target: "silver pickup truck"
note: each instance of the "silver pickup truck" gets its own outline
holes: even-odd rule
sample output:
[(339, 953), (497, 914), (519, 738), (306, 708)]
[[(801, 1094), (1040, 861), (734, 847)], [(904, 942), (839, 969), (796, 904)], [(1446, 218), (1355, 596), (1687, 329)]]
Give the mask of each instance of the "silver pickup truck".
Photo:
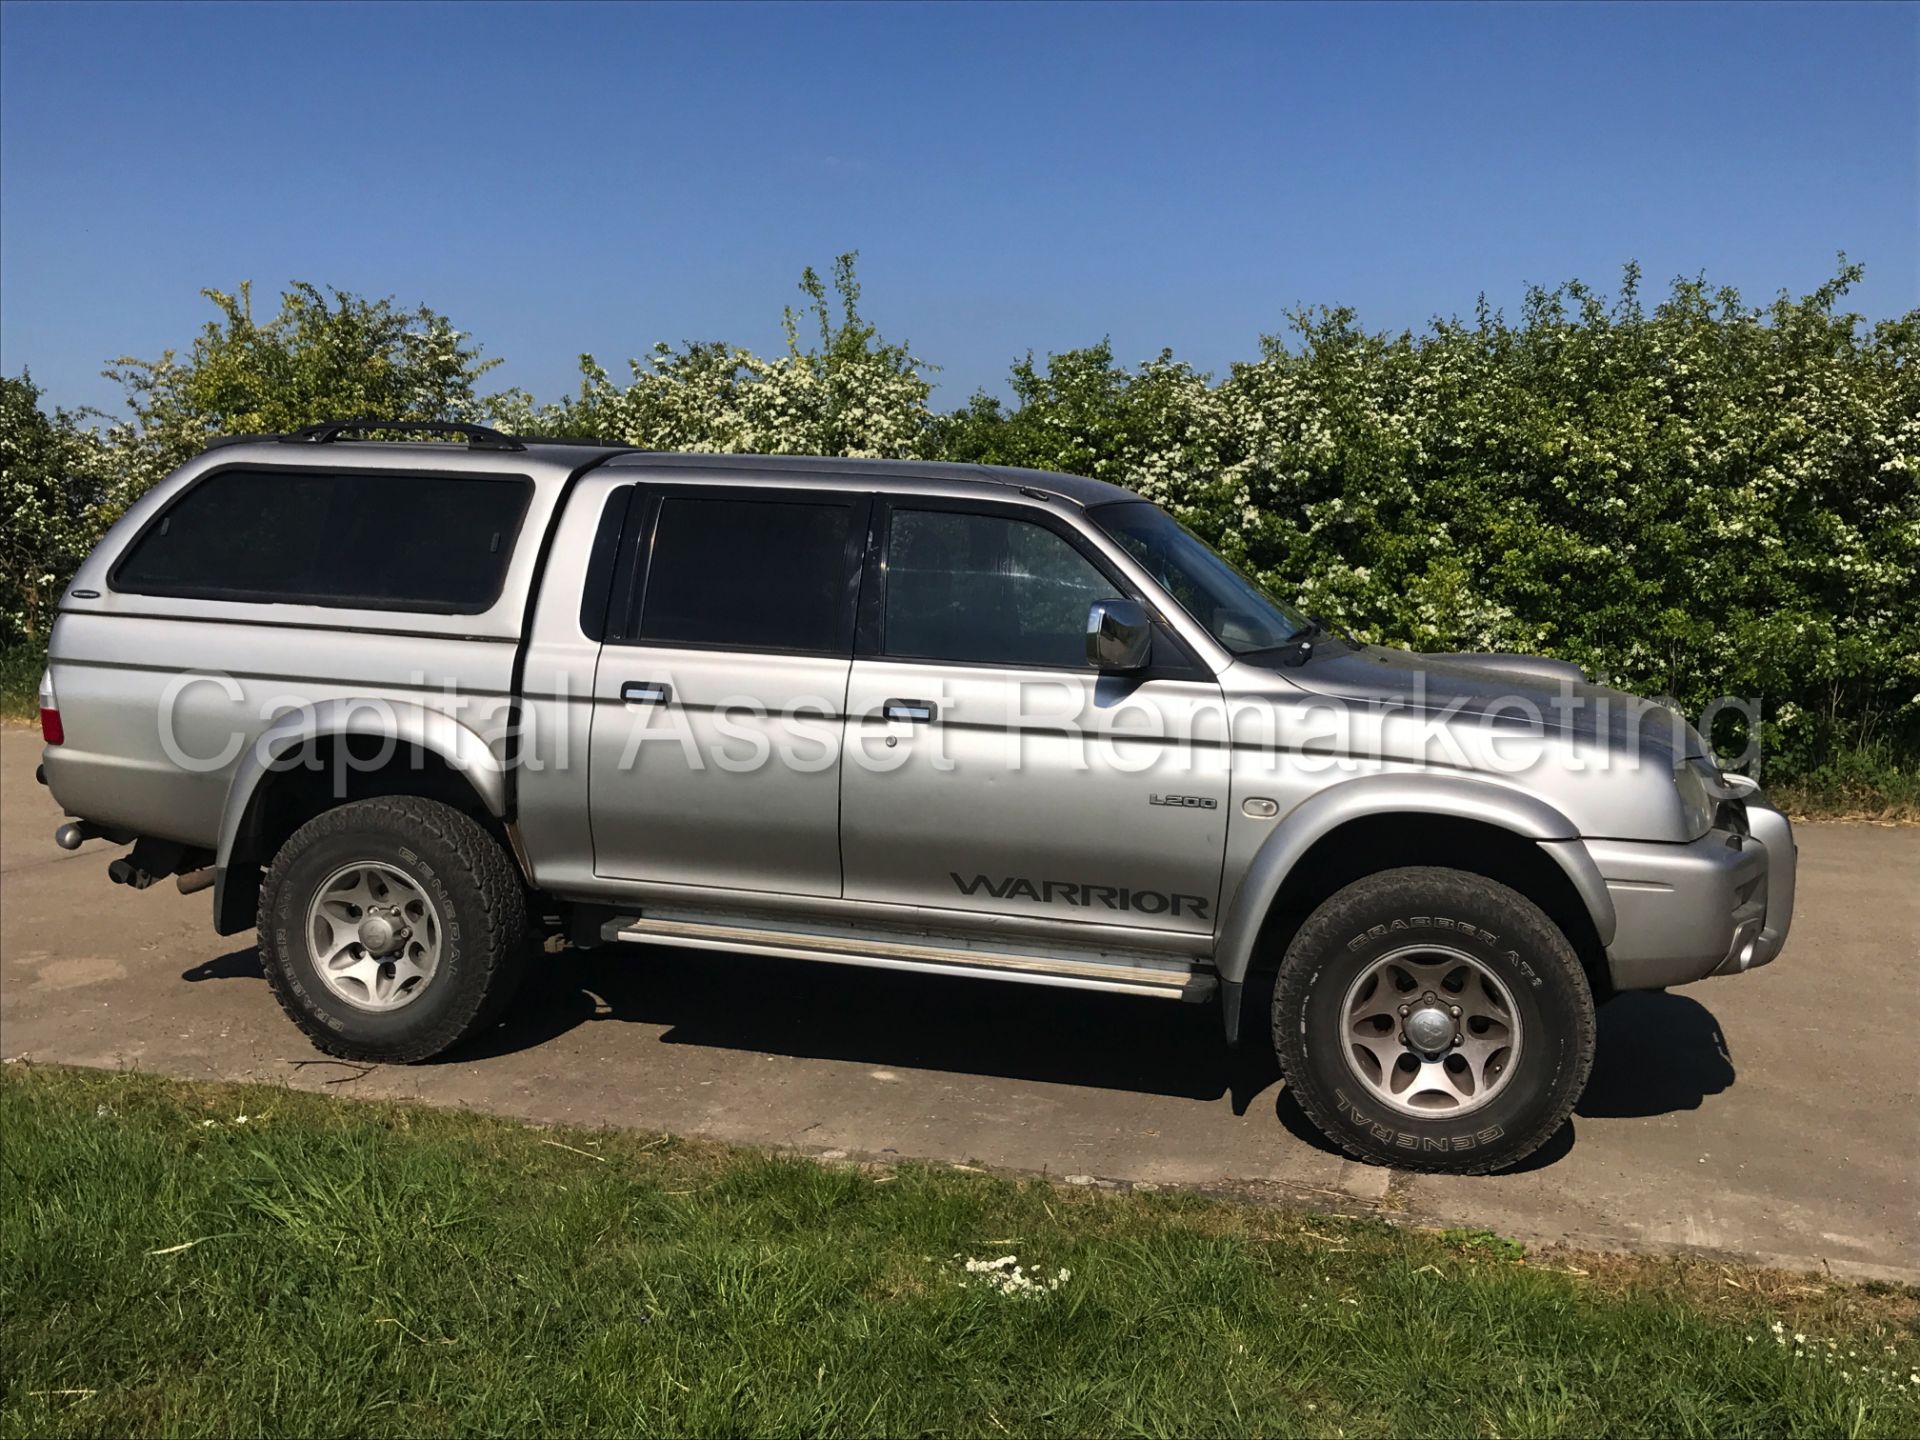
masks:
[[(1788, 935), (1797, 856), (1788, 821), (1748, 779), (1722, 774), (1697, 733), (1669, 709), (1596, 685), (1561, 661), (1489, 655), (1420, 655), (1366, 644), (1275, 601), (1155, 505), (1109, 484), (1040, 472), (933, 463), (677, 454), (515, 438), (477, 427), (339, 423), (219, 444), (154, 487), (109, 531), (61, 599), (43, 691), (44, 781), (71, 820), (56, 839), (131, 844), (108, 868), (117, 883), (211, 888), (218, 933), (257, 928), (264, 974), (291, 1019), (330, 1055), (416, 1062), (497, 1021), (536, 954), (540, 926), (585, 945), (625, 943), (708, 952), (701, 964), (759, 954), (1217, 1005), (1229, 1045), (1267, 1033), (1302, 1110), (1353, 1156), (1413, 1168), (1487, 1172), (1524, 1157), (1564, 1123), (1590, 1073), (1597, 1006), (1616, 992), (1741, 973), (1774, 959)], [(1242, 1015), (1245, 994), (1272, 995), (1270, 1016)]]

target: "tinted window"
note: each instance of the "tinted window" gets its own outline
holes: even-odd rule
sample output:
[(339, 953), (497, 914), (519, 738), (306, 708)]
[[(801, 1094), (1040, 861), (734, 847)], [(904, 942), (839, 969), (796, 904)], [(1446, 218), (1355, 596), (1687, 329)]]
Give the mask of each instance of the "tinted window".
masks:
[(1064, 538), (1040, 524), (997, 516), (895, 509), (888, 539), (884, 639), (886, 654), (903, 657), (1084, 669), (1086, 620), (1090, 603), (1119, 595), (1101, 573)]
[(851, 652), (850, 542), (854, 511), (850, 503), (700, 498), (668, 496), (662, 502), (647, 575), (638, 637), (642, 643), (703, 645), (760, 650)]
[(312, 473), (284, 470), (228, 470), (193, 483), (137, 541), (119, 564), (111, 581), (116, 589), (137, 593), (370, 608), (406, 608), (470, 614), (487, 609), (498, 597), (532, 488), (526, 479), (381, 474), (365, 472)]
[(580, 626), (586, 636), (597, 641), (605, 639), (619, 551), (630, 513), (637, 509), (635, 487), (623, 487), (612, 492), (605, 503), (590, 553), (583, 583)]

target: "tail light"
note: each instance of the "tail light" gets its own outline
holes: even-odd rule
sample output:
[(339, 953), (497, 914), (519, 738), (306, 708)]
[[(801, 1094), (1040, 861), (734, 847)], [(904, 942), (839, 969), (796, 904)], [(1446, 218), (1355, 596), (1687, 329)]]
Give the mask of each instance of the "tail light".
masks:
[(38, 695), (40, 727), (44, 743), (49, 746), (57, 746), (64, 743), (64, 730), (58, 709), (50, 669), (43, 673)]

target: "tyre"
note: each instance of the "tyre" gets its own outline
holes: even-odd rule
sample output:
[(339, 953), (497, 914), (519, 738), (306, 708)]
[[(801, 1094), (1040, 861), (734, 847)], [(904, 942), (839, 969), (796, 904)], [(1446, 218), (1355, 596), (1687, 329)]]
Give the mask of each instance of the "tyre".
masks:
[(1277, 975), (1272, 1012), (1274, 1044), (1289, 1088), (1316, 1127), (1355, 1158), (1415, 1170), (1484, 1174), (1513, 1164), (1539, 1147), (1565, 1122), (1587, 1081), (1595, 1046), (1595, 1006), (1580, 960), (1564, 935), (1528, 898), (1488, 878), (1452, 869), (1417, 867), (1386, 871), (1345, 886), (1312, 913), (1290, 944)]
[(441, 802), (406, 795), (353, 802), (323, 813), (297, 830), (275, 857), (262, 883), (258, 920), (261, 962), (272, 993), (294, 1022), (327, 1054), (355, 1060), (404, 1063), (428, 1059), (496, 1020), (518, 986), (528, 951), (524, 894), (518, 874), (502, 847), (474, 819)]

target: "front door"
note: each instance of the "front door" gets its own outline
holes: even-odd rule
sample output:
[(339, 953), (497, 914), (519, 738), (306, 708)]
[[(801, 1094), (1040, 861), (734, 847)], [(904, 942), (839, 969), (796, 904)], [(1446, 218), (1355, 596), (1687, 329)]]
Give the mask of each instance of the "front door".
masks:
[(837, 842), (844, 701), (852, 647), (854, 603), (870, 505), (866, 497), (769, 487), (664, 487), (636, 502), (642, 510), (615, 594), (616, 614), (597, 666), (590, 745), (590, 810), (596, 874), (614, 878), (837, 898), (842, 882)]
[(1125, 595), (1121, 577), (1060, 518), (1042, 507), (902, 497), (886, 503), (847, 698), (846, 752), (841, 775), (841, 846), (847, 898), (947, 910), (1198, 933), (1213, 931), (1225, 841), (1229, 774), (1220, 689), (1165, 630), (1156, 631), (1154, 665), (1138, 675), (1101, 675), (1085, 659), (1086, 616), (1092, 601)]

